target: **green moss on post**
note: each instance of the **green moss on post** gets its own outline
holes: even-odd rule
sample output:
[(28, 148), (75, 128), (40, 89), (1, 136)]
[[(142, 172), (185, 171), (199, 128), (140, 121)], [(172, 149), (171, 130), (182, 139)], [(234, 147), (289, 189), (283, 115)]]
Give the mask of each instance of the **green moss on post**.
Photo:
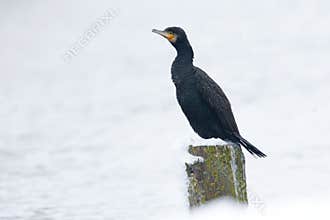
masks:
[(242, 203), (247, 203), (246, 181), (245, 172), (245, 160), (241, 148), (237, 146), (225, 145), (217, 146), (189, 146), (188, 152), (193, 155), (202, 157), (205, 161), (197, 161), (192, 164), (186, 164), (186, 170), (189, 180), (188, 193), (190, 207), (198, 206), (212, 199), (224, 197), (231, 197), (235, 200)]

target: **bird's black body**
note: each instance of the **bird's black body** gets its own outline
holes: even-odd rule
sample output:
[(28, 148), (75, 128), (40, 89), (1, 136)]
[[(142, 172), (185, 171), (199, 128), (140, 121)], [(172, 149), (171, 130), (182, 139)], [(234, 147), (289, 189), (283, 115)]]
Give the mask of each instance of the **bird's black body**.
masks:
[(261, 157), (267, 156), (243, 138), (240, 134), (232, 112), (230, 103), (223, 91), (203, 70), (193, 65), (193, 52), (186, 35), (182, 29), (177, 27), (166, 28), (164, 32), (169, 32), (175, 34), (175, 41), (170, 41), (177, 51), (177, 56), (174, 61), (171, 69), (172, 79), (175, 85), (177, 99), (193, 130), (203, 138), (220, 138), (223, 140), (232, 142), (236, 144), (244, 146), (251, 154)]

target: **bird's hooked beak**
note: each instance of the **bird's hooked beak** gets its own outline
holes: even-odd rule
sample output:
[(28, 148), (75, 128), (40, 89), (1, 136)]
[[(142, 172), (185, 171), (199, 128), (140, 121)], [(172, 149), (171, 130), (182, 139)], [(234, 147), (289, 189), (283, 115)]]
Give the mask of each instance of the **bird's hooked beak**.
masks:
[(169, 40), (169, 41), (174, 43), (176, 39), (176, 35), (175, 35), (172, 33), (166, 32), (168, 31), (163, 31), (155, 29), (152, 29), (152, 32), (160, 35), (164, 37)]

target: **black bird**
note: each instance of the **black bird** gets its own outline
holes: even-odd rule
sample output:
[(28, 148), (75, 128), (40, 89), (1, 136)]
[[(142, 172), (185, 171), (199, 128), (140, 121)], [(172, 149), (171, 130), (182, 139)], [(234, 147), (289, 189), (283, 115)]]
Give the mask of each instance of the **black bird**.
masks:
[(178, 102), (181, 107), (191, 126), (198, 135), (205, 139), (212, 138), (220, 138), (225, 141), (233, 143), (237, 145), (241, 145), (247, 149), (252, 155), (256, 155), (260, 157), (266, 157), (266, 155), (241, 136), (233, 115), (230, 103), (223, 91), (216, 82), (209, 77), (203, 70), (193, 65), (193, 61), (194, 55), (193, 50), (183, 29), (179, 27), (169, 27), (162, 31), (154, 29), (151, 31), (166, 38), (175, 48), (178, 54), (172, 64), (171, 70), (172, 78), (176, 88), (176, 94)]

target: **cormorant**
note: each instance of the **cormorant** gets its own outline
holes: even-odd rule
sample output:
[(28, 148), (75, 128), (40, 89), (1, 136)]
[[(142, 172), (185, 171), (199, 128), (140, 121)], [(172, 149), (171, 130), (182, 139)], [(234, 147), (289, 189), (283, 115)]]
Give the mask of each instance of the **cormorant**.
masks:
[(152, 32), (156, 33), (166, 38), (175, 48), (178, 54), (172, 64), (171, 70), (172, 78), (176, 88), (176, 95), (179, 104), (194, 131), (200, 136), (205, 139), (212, 138), (220, 138), (225, 141), (233, 143), (237, 145), (241, 145), (247, 149), (252, 155), (256, 155), (260, 157), (266, 157), (266, 155), (241, 136), (233, 115), (230, 103), (223, 91), (216, 82), (212, 79), (201, 69), (193, 65), (193, 61), (194, 55), (193, 50), (183, 29), (179, 27), (167, 27), (164, 31), (153, 29)]

